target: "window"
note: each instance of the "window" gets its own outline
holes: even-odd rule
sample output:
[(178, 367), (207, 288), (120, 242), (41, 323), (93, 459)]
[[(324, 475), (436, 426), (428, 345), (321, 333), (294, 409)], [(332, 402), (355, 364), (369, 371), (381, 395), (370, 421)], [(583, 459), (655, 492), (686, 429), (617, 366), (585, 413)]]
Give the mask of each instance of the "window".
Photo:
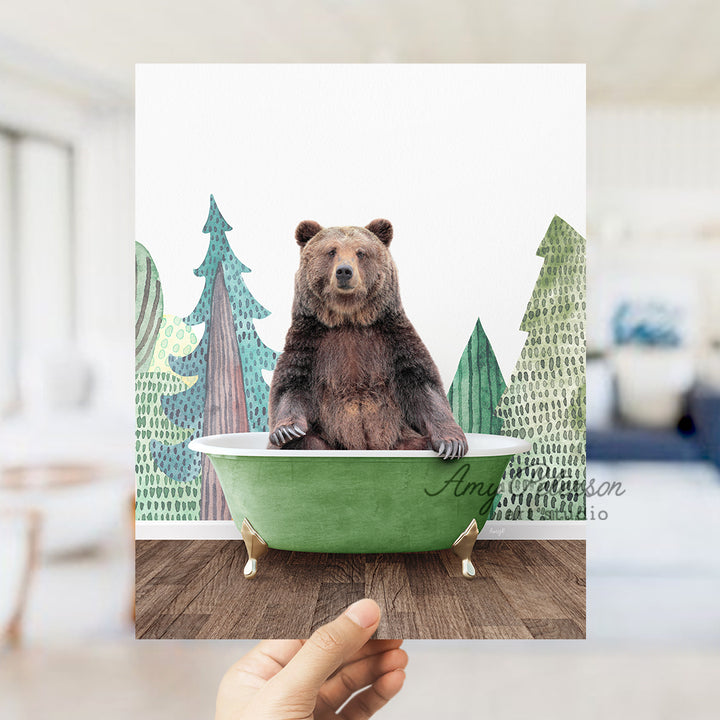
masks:
[(0, 417), (40, 402), (44, 384), (42, 380), (47, 364), (56, 349), (73, 342), (76, 336), (76, 291), (74, 249), (73, 177), (74, 173), (73, 151), (70, 146), (50, 139), (28, 135), (0, 128)]

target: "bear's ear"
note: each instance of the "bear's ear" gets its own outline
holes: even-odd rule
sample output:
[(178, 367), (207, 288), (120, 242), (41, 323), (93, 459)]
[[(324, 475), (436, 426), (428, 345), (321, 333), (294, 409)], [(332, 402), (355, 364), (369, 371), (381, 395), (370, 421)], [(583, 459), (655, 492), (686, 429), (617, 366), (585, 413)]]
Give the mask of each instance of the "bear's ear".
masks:
[(317, 222), (313, 221), (305, 220), (298, 225), (295, 232), (296, 243), (302, 247), (313, 237), (323, 229)]
[(366, 226), (366, 229), (373, 233), (384, 245), (389, 246), (393, 236), (393, 228), (390, 222), (385, 219), (375, 219)]

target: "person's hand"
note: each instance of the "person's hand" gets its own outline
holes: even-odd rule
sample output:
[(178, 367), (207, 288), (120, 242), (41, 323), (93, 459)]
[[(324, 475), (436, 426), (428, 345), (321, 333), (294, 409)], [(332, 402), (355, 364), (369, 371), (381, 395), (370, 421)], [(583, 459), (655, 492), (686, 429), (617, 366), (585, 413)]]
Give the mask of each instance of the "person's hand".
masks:
[[(220, 683), (216, 706), (216, 720), (321, 720), (338, 717), (348, 720), (363, 720), (370, 717), (400, 691), (405, 678), (406, 654), (400, 647), (402, 640), (370, 640), (380, 621), (380, 609), (374, 601), (365, 598), (353, 604), (338, 618), (317, 630), (307, 641), (293, 640), (267, 640), (262, 642), (229, 669)], [(348, 702), (349, 697), (362, 690)]]

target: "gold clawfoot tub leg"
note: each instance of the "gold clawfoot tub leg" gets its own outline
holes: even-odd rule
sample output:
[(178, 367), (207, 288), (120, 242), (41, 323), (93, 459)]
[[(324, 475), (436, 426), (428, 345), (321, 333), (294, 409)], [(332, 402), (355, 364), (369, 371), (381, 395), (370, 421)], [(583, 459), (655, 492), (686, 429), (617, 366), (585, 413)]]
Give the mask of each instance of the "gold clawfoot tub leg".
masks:
[(476, 571), (470, 559), (473, 548), (479, 532), (476, 520), (474, 518), (468, 526), (452, 545), (452, 551), (462, 560), (462, 575), (470, 580), (476, 576)]
[(253, 528), (246, 518), (244, 517), (241, 528), (241, 534), (247, 550), (248, 556), (248, 560), (243, 570), (245, 578), (254, 578), (257, 572), (257, 561), (268, 551), (268, 545)]

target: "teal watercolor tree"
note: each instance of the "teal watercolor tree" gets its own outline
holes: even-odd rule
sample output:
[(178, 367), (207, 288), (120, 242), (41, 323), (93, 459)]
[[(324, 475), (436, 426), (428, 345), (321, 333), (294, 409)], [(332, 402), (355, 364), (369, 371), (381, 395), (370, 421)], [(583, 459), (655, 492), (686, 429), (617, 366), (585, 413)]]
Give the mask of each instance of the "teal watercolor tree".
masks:
[(188, 482), (202, 472), (200, 519), (229, 519), (230, 515), (215, 472), (207, 458), (188, 449), (189, 442), (198, 436), (232, 432), (266, 431), (269, 388), (262, 375), (262, 369), (273, 370), (278, 355), (261, 342), (253, 321), (267, 317), (269, 313), (249, 292), (241, 275), (251, 271), (234, 255), (225, 234), (233, 229), (223, 218), (211, 194), (209, 213), (202, 232), (210, 235), (208, 250), (202, 264), (194, 271), (195, 275), (205, 278), (205, 285), (194, 311), (183, 320), (190, 326), (205, 324), (205, 331), (201, 341), (191, 353), (183, 357), (169, 356), (168, 362), (172, 370), (183, 377), (197, 376), (197, 382), (180, 393), (162, 397), (162, 408), (170, 422), (193, 432), (183, 441), (175, 445), (153, 444), (152, 453), (159, 469), (175, 481)]
[[(556, 216), (552, 221), (537, 251), (544, 262), (520, 327), (528, 336), (507, 388), (497, 407), (497, 415), (504, 420), (502, 433), (526, 439), (533, 446), (530, 452), (514, 456), (507, 468), (501, 487), (503, 496), (497, 519), (553, 519), (572, 520), (585, 518), (585, 320), (586, 242), (572, 227)], [(521, 494), (524, 502), (515, 502)]]

